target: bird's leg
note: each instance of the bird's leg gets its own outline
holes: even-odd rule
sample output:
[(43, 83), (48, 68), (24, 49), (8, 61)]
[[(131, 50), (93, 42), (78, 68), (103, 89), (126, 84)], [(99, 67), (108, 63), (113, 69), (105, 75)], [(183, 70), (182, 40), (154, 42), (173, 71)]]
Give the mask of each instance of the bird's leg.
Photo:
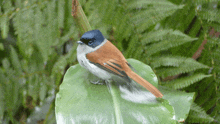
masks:
[(90, 79), (90, 83), (100, 85), (104, 85), (106, 83), (104, 81), (100, 79), (101, 80), (95, 81), (91, 81)]
[(105, 85), (106, 84), (109, 83), (108, 80), (104, 80)]

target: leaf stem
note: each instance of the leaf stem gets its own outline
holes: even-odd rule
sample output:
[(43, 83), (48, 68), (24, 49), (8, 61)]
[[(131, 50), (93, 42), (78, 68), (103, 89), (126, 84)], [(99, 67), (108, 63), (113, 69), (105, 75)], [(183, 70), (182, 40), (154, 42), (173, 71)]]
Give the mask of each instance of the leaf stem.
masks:
[[(49, 110), (48, 111), (44, 120), (43, 124), (46, 124), (50, 115), (52, 110), (54, 110), (54, 107), (53, 104), (54, 102), (51, 103), (50, 106)], [(53, 100), (54, 101), (54, 100)]]
[(121, 119), (121, 114), (119, 102), (117, 98), (116, 91), (116, 87), (112, 85), (112, 82), (110, 81), (108, 81), (107, 85), (109, 88), (109, 90), (112, 96), (113, 103), (115, 110), (116, 124), (121, 124), (122, 120)]

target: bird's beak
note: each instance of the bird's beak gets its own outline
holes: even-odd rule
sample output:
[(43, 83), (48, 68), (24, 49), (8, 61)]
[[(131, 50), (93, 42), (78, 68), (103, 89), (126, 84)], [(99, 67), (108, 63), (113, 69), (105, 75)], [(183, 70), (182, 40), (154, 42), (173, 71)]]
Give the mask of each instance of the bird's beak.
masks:
[(79, 44), (83, 44), (83, 42), (79, 41), (76, 42)]

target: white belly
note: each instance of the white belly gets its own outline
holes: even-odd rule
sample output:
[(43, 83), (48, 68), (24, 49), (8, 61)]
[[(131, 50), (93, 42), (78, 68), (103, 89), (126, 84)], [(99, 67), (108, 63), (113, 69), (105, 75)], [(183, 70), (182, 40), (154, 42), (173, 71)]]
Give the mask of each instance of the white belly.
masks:
[(111, 78), (111, 74), (108, 72), (104, 70), (89, 62), (90, 61), (86, 58), (86, 54), (92, 51), (92, 49), (90, 49), (85, 45), (78, 45), (77, 50), (77, 59), (80, 65), (91, 72), (91, 73), (100, 78), (104, 80), (107, 80)]

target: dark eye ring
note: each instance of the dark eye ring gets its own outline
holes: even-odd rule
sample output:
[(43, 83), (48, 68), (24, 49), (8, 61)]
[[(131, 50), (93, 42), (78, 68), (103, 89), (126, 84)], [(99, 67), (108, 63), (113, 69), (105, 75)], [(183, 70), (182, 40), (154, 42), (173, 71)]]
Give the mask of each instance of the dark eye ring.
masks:
[(90, 41), (89, 40), (88, 45), (92, 45), (93, 43), (94, 42)]

